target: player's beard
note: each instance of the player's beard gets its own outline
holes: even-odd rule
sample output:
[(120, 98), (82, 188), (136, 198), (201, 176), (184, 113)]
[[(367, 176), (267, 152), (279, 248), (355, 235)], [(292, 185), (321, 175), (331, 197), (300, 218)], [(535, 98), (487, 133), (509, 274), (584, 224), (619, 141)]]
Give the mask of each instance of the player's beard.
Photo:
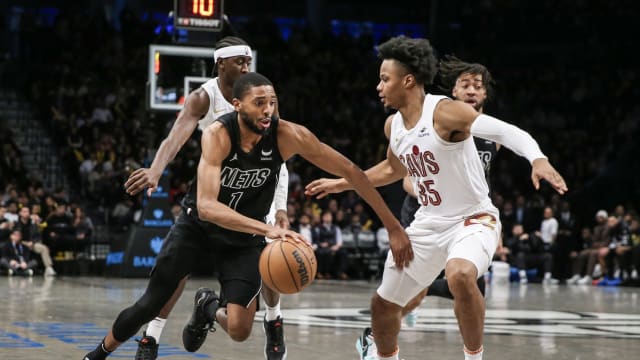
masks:
[(477, 112), (482, 113), (484, 104), (484, 101), (480, 102), (478, 102), (474, 107), (474, 108)]
[(260, 129), (255, 122), (251, 121), (251, 120), (247, 114), (239, 111), (239, 115), (241, 120), (250, 130), (259, 135), (264, 135), (267, 129)]

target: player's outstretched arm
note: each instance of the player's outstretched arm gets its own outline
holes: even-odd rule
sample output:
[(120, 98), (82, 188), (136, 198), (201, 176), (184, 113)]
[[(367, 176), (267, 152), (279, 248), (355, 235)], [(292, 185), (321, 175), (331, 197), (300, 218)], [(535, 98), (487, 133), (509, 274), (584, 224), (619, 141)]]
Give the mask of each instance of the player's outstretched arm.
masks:
[[(376, 187), (387, 185), (400, 179), (406, 174), (406, 170), (388, 147), (387, 152), (387, 158), (364, 172), (371, 183)], [(344, 191), (354, 189), (346, 179), (333, 179), (321, 178), (313, 181), (305, 187), (305, 194), (309, 196), (316, 196), (320, 199), (332, 193), (339, 193)], [(393, 116), (387, 118), (384, 130), (387, 138), (389, 138), (391, 120)]]
[[(398, 267), (406, 266), (414, 258), (410, 242), (400, 223), (394, 216), (363, 171), (352, 162), (338, 152), (322, 142), (305, 127), (282, 120), (279, 127), (279, 143), (281, 152), (285, 159), (293, 155), (298, 154), (323, 170), (343, 178), (351, 184), (356, 192), (371, 206), (388, 230), (390, 237), (390, 243), (395, 262)], [(397, 178), (397, 181), (405, 174), (401, 173)]]
[(295, 232), (266, 224), (238, 213), (227, 205), (217, 201), (221, 184), (221, 170), (223, 161), (229, 154), (231, 150), (231, 142), (228, 132), (221, 123), (215, 122), (204, 130), (202, 137), (202, 153), (197, 172), (197, 205), (198, 215), (201, 220), (212, 222), (222, 227), (235, 231), (261, 235), (273, 239), (280, 239), (291, 238), (297, 241), (307, 242), (301, 235)]
[(444, 125), (448, 131), (457, 130), (471, 135), (490, 140), (503, 145), (517, 154), (527, 159), (532, 164), (532, 181), (535, 188), (539, 189), (541, 179), (547, 180), (558, 193), (564, 194), (568, 189), (561, 175), (553, 168), (535, 140), (529, 133), (515, 126), (488, 115), (478, 113), (473, 109), (465, 104), (457, 101), (449, 101), (441, 104), (438, 108), (438, 116), (436, 120), (440, 125)]
[(150, 167), (137, 169), (131, 174), (125, 184), (125, 189), (128, 194), (133, 195), (137, 194), (145, 188), (148, 188), (148, 195), (155, 191), (157, 187), (159, 179), (169, 162), (173, 160), (178, 152), (189, 138), (195, 129), (200, 118), (207, 113), (209, 106), (209, 98), (207, 94), (203, 89), (199, 89), (188, 95), (183, 108), (180, 112), (170, 131), (169, 135), (163, 140)]

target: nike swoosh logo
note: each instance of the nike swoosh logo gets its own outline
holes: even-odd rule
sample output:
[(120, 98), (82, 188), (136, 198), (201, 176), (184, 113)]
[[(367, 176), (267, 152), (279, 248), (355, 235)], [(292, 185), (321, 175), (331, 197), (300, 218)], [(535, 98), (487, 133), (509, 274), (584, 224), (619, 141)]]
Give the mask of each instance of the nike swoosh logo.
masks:
[(273, 150), (272, 149), (268, 151), (266, 151), (262, 150), (261, 152), (262, 156), (265, 156), (266, 157), (271, 155)]
[(201, 302), (206, 298), (206, 294), (204, 293), (203, 292), (197, 302), (198, 305), (201, 305)]

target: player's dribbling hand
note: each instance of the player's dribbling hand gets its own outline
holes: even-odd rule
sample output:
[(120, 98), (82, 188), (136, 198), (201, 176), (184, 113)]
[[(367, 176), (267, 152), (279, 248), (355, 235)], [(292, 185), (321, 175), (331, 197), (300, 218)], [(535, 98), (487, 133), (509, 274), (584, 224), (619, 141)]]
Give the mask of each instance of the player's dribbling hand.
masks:
[(543, 179), (547, 181), (560, 195), (564, 194), (568, 189), (567, 185), (562, 177), (549, 162), (546, 158), (540, 158), (534, 160), (532, 164), (532, 173), (531, 178), (534, 186), (537, 191), (540, 187), (540, 180)]
[(389, 230), (389, 239), (390, 247), (394, 261), (397, 267), (401, 269), (406, 266), (413, 260), (414, 256), (411, 243), (405, 231), (400, 227), (396, 230)]
[(147, 192), (147, 196), (150, 196), (157, 188), (158, 183), (160, 175), (153, 172), (147, 168), (140, 168), (131, 173), (128, 179), (125, 184), (125, 191), (130, 195), (135, 195), (141, 191), (145, 188), (148, 188)]
[(306, 244), (308, 246), (310, 246), (310, 241), (300, 234), (294, 231), (273, 226), (271, 226), (271, 229), (265, 233), (265, 236), (270, 239), (287, 241), (293, 240), (293, 241)]
[(305, 188), (305, 195), (310, 196), (316, 196), (318, 200), (323, 198), (330, 194), (343, 192), (345, 189), (340, 185), (343, 183), (342, 179), (334, 179), (323, 178), (312, 181)]

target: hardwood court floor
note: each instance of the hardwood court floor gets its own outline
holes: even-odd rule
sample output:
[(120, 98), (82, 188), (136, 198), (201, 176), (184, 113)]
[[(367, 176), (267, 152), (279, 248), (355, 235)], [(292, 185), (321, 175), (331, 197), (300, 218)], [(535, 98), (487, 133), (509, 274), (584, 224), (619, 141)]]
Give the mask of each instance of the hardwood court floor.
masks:
[[(576, 360), (607, 359), (635, 359), (640, 353), (640, 289), (562, 286), (492, 284), (488, 289), (485, 335), (485, 359), (572, 359)], [(58, 360), (79, 359), (99, 342), (121, 309), (130, 304), (144, 291), (146, 279), (63, 277), (57, 279), (0, 277), (0, 360), (43, 359)], [(282, 301), (289, 360), (358, 359), (353, 344), (361, 329), (369, 323), (368, 306), (370, 297), (377, 283), (318, 281), (301, 294), (285, 296)], [(233, 343), (222, 330), (211, 334), (198, 354), (190, 354), (182, 349), (181, 330), (190, 315), (194, 291), (200, 286), (218, 287), (217, 280), (200, 278), (191, 280), (168, 322), (161, 340), (159, 358), (168, 360), (203, 358), (225, 360), (263, 359), (264, 338), (261, 321), (262, 313), (257, 314), (252, 336), (245, 343)], [(461, 340), (449, 300), (428, 298), (421, 307), (416, 325), (411, 328), (404, 325), (400, 337), (401, 357), (405, 359), (463, 359)], [(131, 339), (110, 358), (133, 359), (137, 343)]]

